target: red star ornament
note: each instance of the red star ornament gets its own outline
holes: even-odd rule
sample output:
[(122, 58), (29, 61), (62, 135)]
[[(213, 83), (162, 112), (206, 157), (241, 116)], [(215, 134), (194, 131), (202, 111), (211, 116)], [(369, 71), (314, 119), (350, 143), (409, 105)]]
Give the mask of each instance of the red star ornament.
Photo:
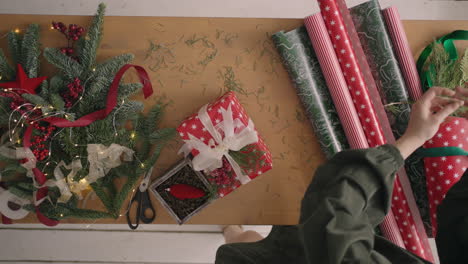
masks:
[(0, 87), (7, 88), (16, 88), (21, 89), (17, 92), (21, 94), (23, 93), (36, 94), (35, 90), (43, 81), (47, 79), (47, 77), (29, 78), (28, 77), (24, 71), (24, 70), (20, 64), (18, 64), (17, 67), (17, 77), (16, 81), (3, 83), (0, 83)]

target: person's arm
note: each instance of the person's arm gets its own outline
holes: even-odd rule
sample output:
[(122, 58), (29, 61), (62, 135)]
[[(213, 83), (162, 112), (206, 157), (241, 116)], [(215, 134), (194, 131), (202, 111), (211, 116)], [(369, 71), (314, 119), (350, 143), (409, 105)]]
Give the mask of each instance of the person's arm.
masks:
[(412, 114), (407, 131), (397, 142), (394, 146), (390, 145), (364, 150), (345, 151), (338, 154), (317, 170), (313, 180), (307, 191), (302, 203), (300, 226), (300, 235), (304, 245), (304, 249), (309, 263), (390, 263), (387, 257), (374, 250), (374, 228), (382, 221), (388, 210), (391, 199), (395, 172), (404, 164), (403, 159), (408, 156), (436, 133), (442, 121), (450, 114), (463, 104), (460, 101), (441, 97), (455, 95), (450, 90), (439, 88), (432, 88), (414, 105)]
[[(423, 95), (424, 96), (413, 105), (411, 114), (411, 118), (406, 131), (402, 137), (397, 141), (395, 145), (399, 150), (404, 159), (405, 159), (412, 153), (435, 135), (440, 125), (447, 117), (453, 113), (463, 105), (464, 101), (452, 97), (459, 95), (455, 91), (439, 87), (433, 87)], [(468, 89), (463, 90), (468, 94)]]

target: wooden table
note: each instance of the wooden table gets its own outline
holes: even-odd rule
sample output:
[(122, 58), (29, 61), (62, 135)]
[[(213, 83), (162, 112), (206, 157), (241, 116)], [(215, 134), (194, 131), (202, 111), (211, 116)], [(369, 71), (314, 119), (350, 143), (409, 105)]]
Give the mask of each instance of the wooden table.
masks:
[[(274, 159), (274, 169), (225, 197), (218, 200), (190, 220), (188, 224), (294, 224), (298, 221), (301, 199), (313, 176), (314, 170), (325, 160), (308, 121), (269, 36), (278, 31), (292, 29), (303, 24), (301, 19), (258, 19), (202, 18), (130, 17), (106, 17), (104, 36), (98, 56), (98, 60), (125, 53), (133, 53), (136, 57), (134, 63), (145, 66), (149, 72), (157, 95), (145, 101), (146, 106), (154, 103), (158, 96), (165, 96), (172, 101), (163, 121), (164, 126), (175, 127), (186, 117), (225, 91), (225, 85), (236, 85), (240, 91), (239, 97), (272, 152)], [(0, 37), (13, 28), (24, 29), (29, 22), (41, 24), (43, 47), (58, 47), (64, 45), (62, 37), (55, 31), (49, 29), (51, 20), (86, 25), (90, 23), (90, 17), (69, 16), (0, 15)], [(414, 55), (435, 37), (457, 29), (467, 28), (468, 21), (406, 21), (405, 25)], [(181, 142), (165, 149), (152, 179), (159, 176), (181, 158), (176, 154)], [(155, 224), (176, 223), (159, 203), (153, 199), (158, 215)], [(118, 220), (104, 219), (98, 221), (64, 220), (63, 223), (125, 223), (125, 218), (121, 216)], [(86, 206), (92, 208), (103, 208), (98, 199), (91, 199)], [(50, 76), (54, 69), (43, 61), (44, 75)], [(27, 223), (38, 222), (31, 214), (21, 221)], [(5, 48), (7, 39), (3, 37), (0, 42), (0, 47)], [(136, 79), (131, 75), (127, 75), (127, 80)]]

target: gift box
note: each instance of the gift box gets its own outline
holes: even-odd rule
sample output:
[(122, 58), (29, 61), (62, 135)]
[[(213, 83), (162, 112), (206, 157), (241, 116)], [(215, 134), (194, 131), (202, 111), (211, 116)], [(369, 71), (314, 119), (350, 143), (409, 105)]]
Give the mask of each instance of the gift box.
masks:
[[(174, 219), (180, 224), (182, 224), (187, 221), (201, 210), (210, 204), (213, 199), (213, 192), (211, 186), (202, 173), (194, 170), (193, 170), (190, 159), (184, 159), (171, 168), (162, 176), (152, 183), (149, 189), (161, 203), (169, 212)], [(196, 194), (187, 194), (186, 188), (182, 198), (176, 193), (174, 193), (174, 187), (181, 186), (187, 188)]]
[(185, 143), (181, 150), (187, 156), (191, 156), (194, 170), (203, 172), (206, 178), (214, 189), (219, 197), (223, 197), (242, 185), (247, 183), (272, 168), (272, 157), (270, 152), (255, 128), (253, 122), (249, 117), (237, 98), (234, 92), (228, 92), (213, 102), (204, 106), (200, 110), (181, 123), (177, 130)]
[(433, 235), (435, 238), (437, 231), (437, 208), (442, 202), (446, 194), (451, 187), (459, 181), (466, 170), (468, 166), (468, 157), (466, 156), (468, 147), (468, 120), (464, 118), (454, 117), (449, 117), (440, 127), (435, 136), (424, 144), (424, 148), (421, 156), (425, 156), (424, 161), (426, 174), (426, 178)]

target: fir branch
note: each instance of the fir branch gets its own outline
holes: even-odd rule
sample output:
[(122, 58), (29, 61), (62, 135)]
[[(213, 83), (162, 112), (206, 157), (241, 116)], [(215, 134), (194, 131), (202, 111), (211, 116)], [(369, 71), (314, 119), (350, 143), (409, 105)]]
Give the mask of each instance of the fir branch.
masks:
[(15, 185), (11, 186), (9, 186), (8, 191), (17, 196), (24, 199), (28, 199), (28, 200), (32, 199), (33, 195), (33, 194), (32, 190), (28, 190), (20, 187), (21, 186)]
[(8, 62), (6, 57), (2, 49), (0, 49), (0, 76), (5, 80), (10, 80), (14, 79), (15, 74), (15, 70), (12, 68)]
[(51, 105), (46, 100), (38, 95), (25, 93), (21, 95), (23, 96), (22, 97), (33, 104), (34, 104), (41, 107), (42, 106), (46, 106)]
[(82, 47), (79, 51), (79, 60), (84, 69), (87, 71), (91, 70), (95, 63), (97, 50), (100, 44), (102, 36), (102, 25), (104, 20), (105, 4), (101, 3), (98, 8), (97, 12), (93, 19), (92, 24), (88, 30), (85, 38), (83, 41)]
[(52, 93), (50, 96), (50, 100), (53, 107), (60, 111), (63, 111), (65, 107), (65, 103), (61, 96), (60, 95), (56, 93)]
[(7, 36), (8, 40), (8, 47), (13, 61), (13, 65), (22, 64), (21, 45), (21, 39), (18, 34), (12, 31), (10, 31)]
[(24, 35), (21, 47), (22, 51), (21, 52), (23, 59), (24, 64), (23, 66), (26, 73), (31, 79), (37, 77), (39, 70), (39, 57), (40, 53), (39, 32), (39, 24), (31, 24)]
[(144, 121), (144, 123), (142, 129), (142, 133), (147, 136), (148, 136), (152, 133), (157, 129), (157, 125), (159, 124), (163, 114), (166, 105), (161, 102), (157, 102), (151, 109), (148, 113)]
[(464, 55), (463, 56), (461, 60), (460, 67), (460, 69), (462, 73), (462, 79), (460, 85), (462, 85), (464, 86), (467, 81), (468, 83), (468, 49), (465, 49)]
[(97, 180), (99, 181), (90, 184), (93, 190), (100, 199), (101, 200), (103, 204), (109, 212), (115, 212), (115, 208), (114, 208), (112, 200), (109, 196), (105, 191), (101, 184), (102, 180), (102, 179)]
[(65, 82), (61, 76), (55, 75), (57, 76), (53, 76), (50, 80), (49, 92), (48, 90), (48, 92), (52, 94), (53, 93), (59, 93), (65, 86)]
[[(123, 176), (127, 176), (127, 180), (120, 190), (116, 195), (113, 202), (113, 206), (118, 210), (120, 210), (120, 209), (130, 193), (134, 188), (137, 181), (141, 175), (141, 174), (136, 173), (134, 169), (133, 171), (126, 170), (127, 174), (125, 175), (120, 175)], [(119, 213), (118, 211), (117, 214)]]
[(45, 80), (41, 83), (40, 88), (39, 96), (43, 98), (48, 98), (49, 96), (49, 84), (47, 80)]
[(83, 67), (79, 63), (68, 56), (62, 53), (56, 48), (46, 48), (44, 51), (44, 56), (47, 60), (47, 61), (55, 66), (63, 72), (69, 80), (73, 80), (75, 77), (79, 77), (83, 71)]
[(120, 84), (119, 87), (118, 97), (118, 101), (122, 101), (122, 100), (126, 99), (132, 95), (135, 94), (141, 90), (143, 86), (141, 83), (129, 83), (127, 84)]
[(79, 104), (79, 107), (81, 114), (87, 114), (102, 108), (102, 107), (106, 102), (105, 97), (107, 94), (111, 81), (108, 76), (98, 76), (94, 81), (89, 84), (82, 99)]
[(142, 111), (144, 107), (143, 103), (142, 103), (138, 101), (129, 101), (131, 102), (126, 102), (122, 105), (118, 106), (116, 111), (115, 114), (115, 125), (118, 127), (122, 127), (120, 126), (124, 125), (127, 120), (135, 120), (138, 116), (138, 114)]
[(163, 128), (154, 132), (149, 135), (149, 142), (152, 144), (156, 144), (160, 142), (166, 142), (174, 138), (174, 137), (176, 133), (176, 129), (174, 128)]
[(121, 67), (130, 62), (134, 59), (134, 55), (132, 54), (124, 54), (117, 56), (105, 61), (97, 66), (93, 72), (93, 76), (114, 76)]

